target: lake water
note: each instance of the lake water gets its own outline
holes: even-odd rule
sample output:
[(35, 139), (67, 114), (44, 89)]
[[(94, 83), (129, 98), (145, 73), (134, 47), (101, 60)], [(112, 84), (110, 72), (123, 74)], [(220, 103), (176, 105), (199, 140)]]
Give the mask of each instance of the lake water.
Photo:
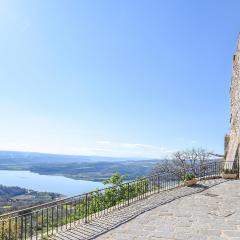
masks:
[(31, 189), (36, 191), (51, 192), (59, 193), (67, 196), (71, 196), (78, 195), (82, 193), (92, 191), (98, 188), (99, 189), (106, 187), (102, 183), (98, 182), (89, 181), (81, 180), (76, 180), (60, 176), (41, 175), (27, 171), (16, 171), (0, 170), (0, 184), (7, 186), (16, 186), (24, 188)]

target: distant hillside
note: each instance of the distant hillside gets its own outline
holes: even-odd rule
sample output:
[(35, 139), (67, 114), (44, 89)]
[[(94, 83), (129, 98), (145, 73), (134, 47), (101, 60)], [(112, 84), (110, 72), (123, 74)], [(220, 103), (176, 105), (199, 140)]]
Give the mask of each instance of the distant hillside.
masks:
[(28, 170), (36, 173), (48, 175), (60, 175), (75, 179), (91, 180), (96, 181), (101, 181), (105, 179), (110, 177), (113, 173), (127, 174), (129, 179), (134, 179), (139, 176), (144, 176), (149, 174), (154, 166), (162, 160), (142, 160), (138, 159), (116, 158), (111, 157), (89, 156), (60, 155), (56, 154), (36, 153), (22, 152), (0, 151), (0, 170)]
[(0, 186), (0, 199), (5, 198), (9, 198), (24, 194), (28, 193), (28, 190), (23, 188), (17, 187), (9, 187), (1, 185)]
[(0, 151), (0, 161), (3, 160), (8, 160), (12, 162), (18, 162), (22, 160), (26, 162), (78, 162), (87, 162), (91, 161), (96, 162), (102, 161), (106, 162), (119, 161), (126, 161), (130, 160), (132, 161), (145, 160), (143, 159), (127, 158), (115, 157), (95, 156), (75, 155), (54, 154), (44, 153), (27, 152), (9, 151)]
[(39, 192), (18, 187), (9, 187), (1, 185), (0, 186), (0, 214), (7, 212), (24, 208), (39, 204), (40, 204), (55, 200), (64, 197), (60, 194), (47, 192)]

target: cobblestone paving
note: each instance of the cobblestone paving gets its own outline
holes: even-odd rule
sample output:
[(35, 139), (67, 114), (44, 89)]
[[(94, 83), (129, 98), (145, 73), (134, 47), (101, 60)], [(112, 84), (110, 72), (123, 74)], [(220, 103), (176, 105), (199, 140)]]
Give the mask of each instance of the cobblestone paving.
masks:
[(82, 224), (77, 226), (72, 229), (58, 234), (54, 239), (59, 240), (77, 240), (95, 239), (100, 240), (126, 240), (131, 239), (138, 240), (143, 239), (150, 240), (173, 239), (212, 240), (225, 239), (240, 240), (240, 180), (231, 181), (227, 181), (220, 179), (201, 181), (196, 187), (181, 187), (174, 190), (152, 195), (146, 199), (142, 200), (120, 210), (110, 213), (87, 224)]
[(97, 238), (97, 240), (128, 239), (145, 239), (150, 240), (171, 239), (182, 240), (180, 239), (199, 240), (240, 240), (240, 181), (238, 180), (226, 182), (211, 188), (203, 192), (182, 198), (167, 204), (161, 206), (139, 216), (133, 220)]

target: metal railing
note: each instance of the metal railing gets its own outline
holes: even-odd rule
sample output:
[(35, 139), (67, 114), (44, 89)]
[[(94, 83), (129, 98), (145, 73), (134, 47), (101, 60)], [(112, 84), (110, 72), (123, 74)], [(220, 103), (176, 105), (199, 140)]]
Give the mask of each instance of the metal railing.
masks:
[[(0, 216), (0, 239), (5, 240), (47, 239), (47, 238), (56, 234), (57, 232), (72, 228), (78, 224), (86, 223), (95, 218), (98, 218), (112, 211), (122, 208), (147, 197), (153, 194), (172, 189), (183, 185), (183, 181), (170, 174), (157, 174), (155, 175), (139, 179), (129, 182), (99, 190), (94, 191), (74, 197), (71, 197), (56, 201), (5, 214)], [(224, 169), (236, 169), (239, 174), (239, 164), (232, 162), (225, 163), (221, 162), (213, 162), (208, 164), (200, 165), (194, 169), (188, 167), (184, 172), (193, 172), (199, 180), (210, 178), (220, 177), (221, 173)]]

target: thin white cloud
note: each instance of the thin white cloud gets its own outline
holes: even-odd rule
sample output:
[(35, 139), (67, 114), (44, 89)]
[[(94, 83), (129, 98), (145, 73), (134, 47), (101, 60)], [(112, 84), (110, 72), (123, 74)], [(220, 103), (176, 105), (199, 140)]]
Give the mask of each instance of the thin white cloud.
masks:
[(57, 153), (62, 154), (85, 155), (93, 155), (115, 157), (120, 157), (143, 158), (167, 158), (172, 154), (173, 150), (162, 146), (140, 143), (129, 143), (113, 142), (105, 140), (97, 141), (92, 144), (90, 143), (86, 144), (80, 143), (75, 143), (71, 145), (71, 143), (67, 144), (62, 144), (62, 142), (45, 141), (44, 143), (37, 141), (33, 139), (33, 141), (29, 142), (28, 141), (22, 142), (9, 143), (5, 142), (0, 142), (0, 150), (8, 150), (25, 151), (38, 152)]
[(172, 154), (173, 150), (160, 146), (148, 144), (140, 143), (128, 143), (114, 142), (103, 140), (105, 141), (98, 141), (96, 142), (98, 147), (91, 150), (94, 152), (98, 151), (97, 152), (102, 155), (111, 155), (125, 157), (137, 157), (156, 158), (162, 158), (167, 157)]
[(158, 149), (159, 147), (152, 145), (147, 144), (135, 143), (124, 143), (121, 145), (128, 148), (132, 148), (147, 149)]

